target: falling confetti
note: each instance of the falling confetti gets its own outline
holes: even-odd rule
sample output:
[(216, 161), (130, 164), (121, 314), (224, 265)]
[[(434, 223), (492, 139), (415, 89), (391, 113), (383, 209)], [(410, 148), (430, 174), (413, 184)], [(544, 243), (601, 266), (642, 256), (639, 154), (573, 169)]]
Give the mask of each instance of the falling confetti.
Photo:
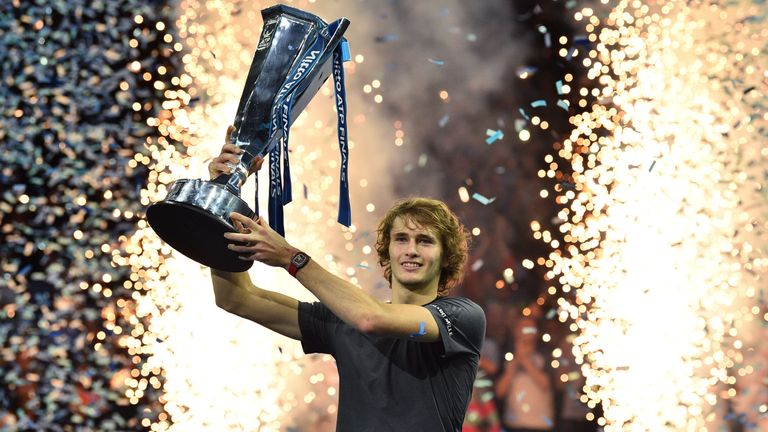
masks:
[(504, 136), (503, 132), (500, 130), (495, 130), (487, 129), (486, 132), (487, 137), (485, 141), (489, 145), (503, 138)]
[(475, 272), (479, 270), (483, 267), (484, 263), (485, 262), (481, 259), (478, 259), (472, 263), (470, 267), (472, 271), (476, 271)]
[(471, 198), (479, 202), (484, 205), (486, 205), (490, 204), (494, 202), (496, 198), (495, 197), (489, 198), (486, 197), (481, 194), (474, 192)]
[[(4, 145), (0, 174), (0, 244), (0, 263), (4, 276), (0, 288), (0, 337), (4, 362), (0, 391), (0, 428), (12, 427), (11, 417), (19, 430), (54, 430), (63, 427), (99, 430), (136, 430), (158, 419), (163, 376), (151, 368), (144, 375), (132, 374), (136, 364), (146, 359), (145, 353), (125, 344), (134, 331), (149, 324), (131, 313), (136, 307), (136, 298), (144, 288), (128, 268), (118, 265), (119, 243), (134, 231), (143, 207), (141, 189), (147, 177), (157, 130), (147, 122), (159, 111), (164, 91), (184, 91), (169, 80), (182, 61), (175, 57), (165, 29), (166, 10), (135, 1), (105, 4), (73, 0), (68, 2), (34, 3), (5, 2), (0, 8), (0, 48), (4, 83), (0, 92), (0, 137)], [(7, 411), (16, 404), (18, 391), (28, 392), (28, 400)]]

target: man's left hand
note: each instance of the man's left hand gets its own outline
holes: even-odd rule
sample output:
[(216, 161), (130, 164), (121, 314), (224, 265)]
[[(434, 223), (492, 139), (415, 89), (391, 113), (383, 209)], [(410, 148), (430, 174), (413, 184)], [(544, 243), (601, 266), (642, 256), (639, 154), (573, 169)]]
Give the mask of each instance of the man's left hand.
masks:
[(287, 267), (294, 253), (299, 251), (290, 245), (282, 236), (275, 231), (261, 218), (255, 220), (234, 211), (230, 216), (238, 232), (236, 233), (225, 233), (224, 235), (230, 242), (228, 248), (240, 254), (240, 259), (247, 260), (256, 260), (271, 266)]

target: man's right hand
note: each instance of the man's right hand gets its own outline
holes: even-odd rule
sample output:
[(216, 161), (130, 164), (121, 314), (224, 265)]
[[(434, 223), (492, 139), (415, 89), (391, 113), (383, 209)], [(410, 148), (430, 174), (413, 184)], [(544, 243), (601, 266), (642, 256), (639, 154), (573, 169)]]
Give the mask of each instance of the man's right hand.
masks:
[[(240, 160), (242, 153), (242, 149), (233, 144), (230, 144), (230, 137), (235, 128), (232, 124), (227, 129), (225, 137), (225, 142), (221, 150), (220, 154), (209, 163), (208, 167), (210, 179), (214, 179), (223, 174), (229, 174), (233, 172), (234, 168)], [(264, 160), (262, 157), (257, 157), (252, 161), (249, 173), (252, 173), (260, 169)]]

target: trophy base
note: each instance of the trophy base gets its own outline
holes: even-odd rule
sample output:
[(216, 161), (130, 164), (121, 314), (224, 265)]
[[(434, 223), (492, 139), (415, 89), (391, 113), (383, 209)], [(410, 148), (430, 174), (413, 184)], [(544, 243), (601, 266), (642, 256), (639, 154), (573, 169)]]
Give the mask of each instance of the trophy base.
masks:
[(232, 272), (244, 272), (252, 266), (253, 262), (240, 259), (239, 254), (228, 249), (229, 240), (224, 237), (224, 233), (236, 231), (229, 218), (230, 212), (237, 212), (252, 218), (254, 214), (245, 202), (222, 185), (202, 180), (180, 180), (170, 184), (168, 194), (165, 199), (150, 206), (146, 213), (147, 221), (160, 238), (182, 254), (202, 264), (217, 270)]

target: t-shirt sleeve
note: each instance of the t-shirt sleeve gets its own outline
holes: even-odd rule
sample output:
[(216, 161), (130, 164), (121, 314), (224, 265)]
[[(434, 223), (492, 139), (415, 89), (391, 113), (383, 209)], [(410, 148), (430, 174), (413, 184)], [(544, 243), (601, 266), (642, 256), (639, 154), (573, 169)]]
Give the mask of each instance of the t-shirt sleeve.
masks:
[(299, 325), (301, 333), (301, 343), (305, 354), (318, 353), (334, 354), (332, 334), (341, 321), (337, 316), (330, 311), (326, 306), (319, 302), (307, 303), (309, 302), (299, 302)]
[(439, 299), (425, 306), (433, 315), (439, 328), (445, 356), (448, 357), (459, 354), (470, 354), (479, 356), (485, 335), (486, 320), (483, 310), (475, 303), (465, 298), (459, 297), (452, 297)]

